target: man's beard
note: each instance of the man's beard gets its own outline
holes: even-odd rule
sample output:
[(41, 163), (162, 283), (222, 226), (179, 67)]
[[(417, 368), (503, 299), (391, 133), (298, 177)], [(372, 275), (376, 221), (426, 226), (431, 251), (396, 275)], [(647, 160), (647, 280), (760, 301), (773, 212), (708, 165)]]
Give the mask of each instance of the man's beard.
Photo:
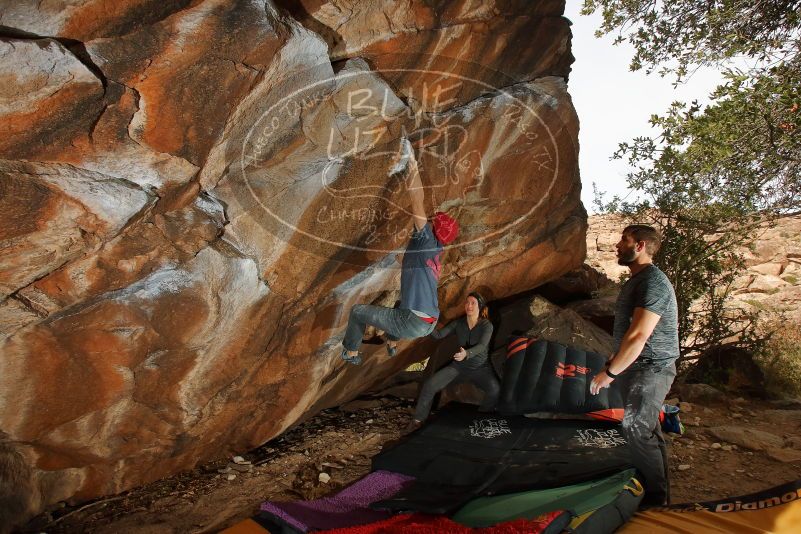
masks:
[(632, 250), (618, 252), (617, 263), (622, 266), (629, 266), (635, 262), (636, 256), (636, 251)]

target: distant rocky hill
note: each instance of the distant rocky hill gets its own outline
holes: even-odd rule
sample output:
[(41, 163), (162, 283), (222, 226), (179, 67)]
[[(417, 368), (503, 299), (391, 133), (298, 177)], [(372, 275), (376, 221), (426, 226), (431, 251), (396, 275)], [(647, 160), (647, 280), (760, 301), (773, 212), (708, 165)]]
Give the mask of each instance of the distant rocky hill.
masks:
[[(747, 310), (756, 310), (761, 314), (782, 315), (784, 320), (794, 324), (801, 324), (801, 227), (801, 214), (780, 219), (774, 226), (766, 226), (750, 248), (744, 248), (742, 252), (746, 259), (747, 270), (736, 281), (731, 304)], [(587, 234), (587, 255), (586, 264), (602, 273), (616, 282), (627, 269), (616, 263), (615, 246), (627, 221), (619, 215), (595, 215), (588, 218), (589, 228)]]

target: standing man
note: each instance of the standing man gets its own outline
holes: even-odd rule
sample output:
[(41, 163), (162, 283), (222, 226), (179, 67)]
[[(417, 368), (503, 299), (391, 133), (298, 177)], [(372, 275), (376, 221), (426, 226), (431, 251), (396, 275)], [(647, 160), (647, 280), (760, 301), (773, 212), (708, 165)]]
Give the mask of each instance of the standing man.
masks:
[(643, 505), (660, 506), (669, 503), (669, 484), (667, 476), (667, 457), (665, 443), (659, 427), (659, 415), (662, 405), (676, 375), (675, 362), (679, 355), (678, 314), (675, 292), (666, 275), (651, 262), (660, 245), (660, 235), (654, 228), (644, 225), (631, 225), (624, 229), (620, 241), (616, 244), (618, 264), (630, 267), (631, 277), (622, 288), (616, 303), (614, 327), (615, 353), (609, 360), (606, 368), (594, 377), (590, 385), (590, 392), (594, 395), (614, 381), (622, 394), (624, 403), (623, 432), (633, 456), (633, 463), (642, 476), (645, 490)]
[(390, 357), (396, 356), (398, 339), (425, 337), (434, 330), (439, 314), (437, 289), (441, 271), (441, 257), (444, 246), (452, 242), (458, 235), (459, 224), (446, 213), (437, 212), (429, 223), (426, 216), (422, 183), (414, 154), (409, 141), (401, 139), (401, 162), (407, 159), (409, 172), (407, 186), (410, 194), (414, 227), (402, 261), (400, 304), (395, 308), (370, 305), (356, 305), (351, 309), (348, 324), (343, 341), (341, 359), (357, 366), (362, 360), (358, 350), (367, 325), (371, 325), (385, 332), (387, 339), (387, 352)]

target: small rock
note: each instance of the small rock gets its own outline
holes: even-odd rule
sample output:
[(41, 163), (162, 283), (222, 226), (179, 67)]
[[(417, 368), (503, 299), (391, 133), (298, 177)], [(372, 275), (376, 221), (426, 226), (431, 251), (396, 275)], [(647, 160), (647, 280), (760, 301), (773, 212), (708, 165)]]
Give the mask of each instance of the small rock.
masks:
[(233, 473), (231, 473), (227, 475), (226, 478), (228, 481), (232, 481), (236, 479), (237, 477), (237, 475)]
[(719, 449), (723, 446), (719, 443), (717, 442), (713, 442), (715, 443), (712, 443), (711, 448), (715, 449)]
[(735, 419), (739, 419), (743, 417), (744, 416), (740, 413), (735, 412), (731, 414), (731, 417)]
[(736, 469), (736, 472), (741, 474), (746, 472), (745, 471), (744, 469), (743, 469)]
[(235, 456), (232, 458), (232, 462), (236, 464), (248, 464), (252, 463), (250, 461), (246, 461), (243, 457), (239, 456)]
[(801, 436), (790, 436), (786, 438), (786, 447), (794, 449), (801, 450)]
[(753, 450), (765, 450), (769, 448), (782, 448), (784, 444), (784, 439), (773, 434), (748, 427), (730, 426), (709, 428), (709, 433), (716, 438), (721, 441), (747, 448)]
[(686, 464), (682, 464), (678, 466), (678, 470), (681, 471), (685, 471), (690, 469), (691, 467), (690, 465)]
[(729, 445), (724, 445), (720, 448), (724, 451), (731, 451), (733, 450), (733, 446)]
[(373, 419), (369, 419), (364, 423), (367, 424), (371, 424), (375, 421)]
[(766, 451), (768, 456), (773, 459), (780, 462), (785, 463), (793, 463), (801, 461), (801, 451), (796, 450), (792, 449), (783, 449), (769, 449)]
[(323, 483), (327, 484), (330, 480), (331, 478), (329, 474), (324, 472), (321, 472), (318, 476), (318, 480), (322, 483)]
[(240, 464), (230, 463), (227, 467), (235, 471), (242, 473), (251, 471), (253, 467), (251, 464)]
[(218, 469), (217, 471), (218, 473), (223, 474), (227, 474), (231, 472), (232, 471), (230, 467), (224, 467), (226, 468)]
[(329, 462), (323, 462), (320, 466), (330, 468), (339, 470), (344, 468), (345, 467), (337, 463)]

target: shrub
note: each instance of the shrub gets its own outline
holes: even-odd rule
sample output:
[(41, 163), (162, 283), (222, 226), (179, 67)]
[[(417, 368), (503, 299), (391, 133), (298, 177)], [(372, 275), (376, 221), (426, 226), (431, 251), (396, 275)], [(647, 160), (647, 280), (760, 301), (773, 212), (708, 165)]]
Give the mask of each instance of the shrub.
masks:
[(765, 379), (765, 389), (770, 396), (780, 398), (790, 397), (795, 398), (801, 397), (801, 332), (797, 329), (792, 328), (788, 329), (776, 329), (757, 355), (755, 361), (762, 368)]

